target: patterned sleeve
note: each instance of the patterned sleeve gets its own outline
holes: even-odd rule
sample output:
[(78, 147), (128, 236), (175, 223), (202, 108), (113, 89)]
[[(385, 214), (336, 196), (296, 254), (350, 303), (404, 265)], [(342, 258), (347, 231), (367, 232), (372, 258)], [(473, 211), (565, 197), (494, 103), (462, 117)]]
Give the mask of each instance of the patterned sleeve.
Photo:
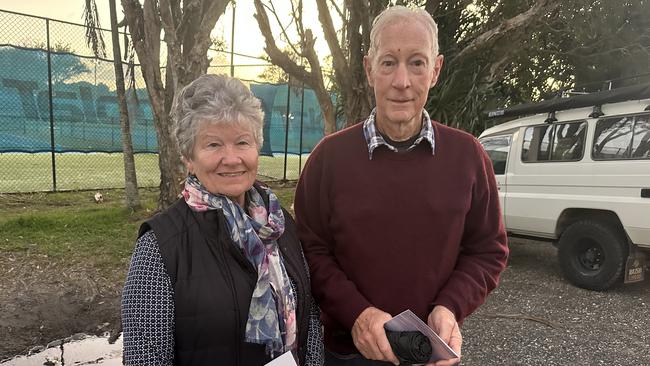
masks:
[(324, 362), (324, 349), (322, 333), (322, 326), (320, 320), (320, 311), (312, 297), (309, 318), (309, 325), (307, 343), (306, 358), (305, 362), (306, 366), (322, 366)]
[[(323, 331), (322, 325), (320, 321), (320, 310), (316, 304), (314, 299), (312, 296), (310, 307), (308, 331), (306, 356), (305, 361), (306, 366), (322, 366), (324, 363), (324, 354)], [(308, 265), (303, 252), (302, 257), (304, 266), (308, 279), (310, 278)]]
[(173, 292), (170, 279), (165, 270), (155, 235), (153, 231), (149, 231), (138, 239), (135, 247), (122, 296), (122, 315), (124, 348), (123, 361), (125, 365), (156, 365), (165, 366), (174, 364), (174, 313)]

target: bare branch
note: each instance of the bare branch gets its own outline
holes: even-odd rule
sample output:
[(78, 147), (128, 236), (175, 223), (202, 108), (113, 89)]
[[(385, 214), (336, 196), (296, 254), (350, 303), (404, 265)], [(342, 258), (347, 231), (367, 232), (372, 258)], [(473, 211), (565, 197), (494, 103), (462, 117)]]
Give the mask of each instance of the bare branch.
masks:
[(349, 66), (346, 60), (346, 56), (340, 46), (329, 10), (327, 6), (327, 0), (316, 0), (319, 16), (319, 20), (322, 26), (324, 35), (330, 50), (332, 56), (335, 72), (339, 77), (339, 82), (341, 86), (347, 89), (348, 80), (346, 76), (350, 74)]
[(330, 3), (337, 13), (341, 19), (345, 19), (345, 16), (343, 12), (340, 8), (336, 3), (336, 0), (330, 0)]
[(230, 1), (228, 0), (210, 0), (203, 3), (207, 5), (207, 9), (204, 4), (203, 15), (201, 20), (198, 34), (202, 36), (207, 39), (208, 45), (210, 41), (210, 32), (216, 24), (220, 16), (224, 13), (227, 6)]
[(215, 26), (220, 16), (224, 13), (227, 6), (230, 1), (228, 0), (208, 0), (203, 2), (202, 16), (198, 28), (192, 30), (193, 34), (190, 36), (194, 37), (195, 41), (189, 50), (184, 50), (186, 57), (186, 61), (191, 60), (202, 60), (203, 64), (197, 65), (203, 73), (207, 67), (207, 57), (205, 57), (207, 51), (212, 41), (210, 37), (210, 32)]
[(323, 83), (322, 71), (319, 58), (315, 51), (315, 40), (312, 33), (310, 29), (306, 29), (305, 36), (303, 53), (309, 64), (311, 77), (318, 83)]
[(131, 38), (138, 53), (139, 58), (144, 58), (151, 59), (155, 64), (154, 68), (159, 70), (160, 64), (160, 35), (161, 25), (159, 19), (156, 14), (158, 11), (153, 1), (146, 1), (144, 9), (138, 0), (122, 0), (122, 5), (125, 10), (125, 14), (131, 33)]
[(485, 74), (481, 79), (487, 87), (489, 87), (499, 80), (501, 80), (506, 68), (510, 63), (512, 56), (506, 52), (501, 52), (499, 57), (490, 61), (488, 65), (483, 65), (483, 69), (488, 71), (487, 73), (479, 72), (479, 74)]
[(516, 33), (522, 34), (521, 30), (529, 26), (538, 20), (539, 14), (550, 12), (559, 6), (560, 2), (556, 0), (538, 0), (530, 9), (514, 17), (502, 22), (496, 27), (485, 32), (475, 38), (464, 48), (456, 55), (454, 61), (466, 59), (477, 52), (484, 49), (492, 47), (498, 40), (502, 39), (506, 36)]
[(175, 87), (178, 82), (178, 66), (183, 66), (181, 51), (181, 47), (177, 46), (180, 43), (176, 33), (176, 28), (174, 22), (174, 18), (172, 14), (172, 6), (169, 0), (159, 0), (159, 12), (161, 21), (164, 31), (164, 39), (167, 44), (167, 49), (168, 55), (167, 59), (166, 80), (167, 78), (166, 87)]
[(607, 49), (600, 52), (586, 52), (585, 49), (590, 49), (594, 47), (578, 47), (566, 52), (550, 49), (535, 49), (535, 51), (541, 54), (554, 55), (577, 58), (578, 59), (596, 59), (617, 53), (630, 54), (635, 51), (650, 55), (650, 50), (641, 43), (631, 43), (620, 47)]
[[(291, 25), (289, 23), (285, 28), (283, 25), (279, 18), (279, 17), (272, 2), (271, 1), (270, 6), (263, 4), (264, 8), (267, 8), (274, 16), (276, 20), (281, 29), (282, 34), (283, 34), (287, 43), (292, 50), (294, 52), (298, 55), (302, 56), (302, 52), (295, 48), (295, 46), (290, 40), (285, 30)], [(271, 34), (270, 25), (268, 34)], [(267, 24), (268, 22), (268, 16), (267, 18)], [(305, 39), (302, 36), (301, 39)], [(257, 9), (257, 4), (256, 7)], [(266, 12), (265, 13), (266, 16)]]
[(297, 64), (284, 52), (279, 49), (275, 43), (271, 30), (267, 13), (266, 12), (265, 7), (261, 2), (261, 0), (254, 0), (256, 11), (254, 15), (257, 20), (260, 30), (265, 40), (265, 50), (273, 64), (280, 66), (284, 71), (292, 75), (311, 87), (313, 87), (313, 82), (305, 69)]
[(298, 4), (297, 9), (294, 5), (294, 0), (290, 1), (291, 7), (292, 8), (291, 15), (295, 22), (298, 35), (299, 39), (304, 39), (304, 28), (302, 18), (303, 7), (302, 4), (302, 0), (298, 0)]

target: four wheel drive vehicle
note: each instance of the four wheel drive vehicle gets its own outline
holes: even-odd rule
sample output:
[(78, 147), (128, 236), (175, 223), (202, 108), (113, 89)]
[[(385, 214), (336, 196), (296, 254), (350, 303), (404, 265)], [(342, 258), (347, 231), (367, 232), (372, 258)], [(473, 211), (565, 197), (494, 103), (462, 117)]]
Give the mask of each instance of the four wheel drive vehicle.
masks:
[[(632, 89), (635, 100), (619, 101), (630, 98), (630, 87), (571, 98), (516, 107), (515, 113), (548, 113), (519, 118), (485, 130), (479, 138), (493, 162), (505, 224), (509, 235), (553, 241), (557, 244), (559, 263), (564, 276), (576, 286), (594, 290), (606, 290), (624, 277), (626, 283), (644, 280), (645, 254), (650, 248), (650, 84)], [(502, 110), (490, 114), (507, 116), (512, 111)]]

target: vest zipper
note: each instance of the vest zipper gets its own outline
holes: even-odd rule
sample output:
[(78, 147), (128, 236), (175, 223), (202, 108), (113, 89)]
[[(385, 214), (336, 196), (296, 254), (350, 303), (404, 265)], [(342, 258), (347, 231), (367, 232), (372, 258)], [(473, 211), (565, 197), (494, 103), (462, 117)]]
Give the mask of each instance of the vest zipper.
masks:
[(231, 291), (232, 299), (235, 310), (236, 322), (236, 338), (237, 342), (236, 365), (241, 366), (242, 350), (242, 343), (244, 340), (244, 334), (241, 328), (241, 314), (239, 306), (238, 297), (236, 287), (234, 284), (234, 280), (230, 266), (226, 258), (225, 248), (223, 244), (229, 245), (234, 247), (233, 243), (230, 243), (229, 240), (221, 241), (220, 239), (221, 244), (219, 250), (222, 256), (222, 259), (225, 266), (228, 277), (228, 281)]
[[(285, 235), (277, 241), (284, 260), (285, 266), (289, 275), (296, 282), (296, 298), (298, 306), (298, 310), (296, 315), (299, 320), (298, 336), (298, 358), (300, 359), (302, 355), (301, 348), (307, 347), (302, 340), (303, 336), (306, 342), (309, 335), (303, 333), (308, 333), (309, 329), (309, 319), (310, 305), (308, 309), (305, 303), (307, 299), (307, 285), (305, 282), (308, 277), (308, 272), (303, 276), (299, 275), (303, 272), (307, 272), (301, 255), (292, 256), (287, 246), (286, 242), (290, 239)], [(305, 357), (300, 361), (304, 362), (306, 359), (306, 349), (305, 351)], [(296, 238), (296, 243), (300, 246), (300, 241)], [(297, 316), (299, 311), (301, 316)], [(300, 263), (296, 263), (297, 259)], [(286, 235), (291, 235), (287, 233)]]
[[(231, 239), (222, 233), (224, 232), (223, 227), (224, 227), (221, 216), (219, 216), (217, 224), (220, 230), (218, 236), (223, 236), (223, 238), (217, 238), (215, 243), (222, 262), (225, 269), (226, 280), (230, 288), (233, 305), (235, 309), (236, 323), (236, 338), (237, 342), (236, 363), (237, 366), (241, 366), (242, 350), (242, 344), (244, 337), (240, 324), (241, 316), (238, 299), (236, 287), (234, 284), (234, 280), (229, 263), (226, 257), (227, 255), (224, 246), (230, 245), (229, 246), (234, 247), (233, 243), (231, 243)], [(208, 236), (204, 233), (207, 242)]]

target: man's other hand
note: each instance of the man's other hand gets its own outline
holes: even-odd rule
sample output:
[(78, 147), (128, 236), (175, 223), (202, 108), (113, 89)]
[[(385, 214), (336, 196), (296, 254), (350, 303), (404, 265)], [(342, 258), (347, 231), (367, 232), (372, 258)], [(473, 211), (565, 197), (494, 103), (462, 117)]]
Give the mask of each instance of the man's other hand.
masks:
[[(453, 313), (444, 306), (439, 305), (434, 307), (434, 308), (428, 317), (428, 324), (440, 337), (443, 341), (447, 343), (452, 350), (460, 357), (461, 354), (462, 338), (458, 324)], [(443, 360), (427, 364), (427, 366), (451, 366), (456, 365), (460, 362), (460, 358), (453, 358), (455, 359)]]
[(367, 359), (390, 362), (399, 366), (399, 362), (394, 354), (386, 336), (383, 324), (392, 319), (391, 315), (374, 307), (368, 307), (359, 315), (354, 324), (352, 330), (352, 335), (355, 346), (363, 356)]

